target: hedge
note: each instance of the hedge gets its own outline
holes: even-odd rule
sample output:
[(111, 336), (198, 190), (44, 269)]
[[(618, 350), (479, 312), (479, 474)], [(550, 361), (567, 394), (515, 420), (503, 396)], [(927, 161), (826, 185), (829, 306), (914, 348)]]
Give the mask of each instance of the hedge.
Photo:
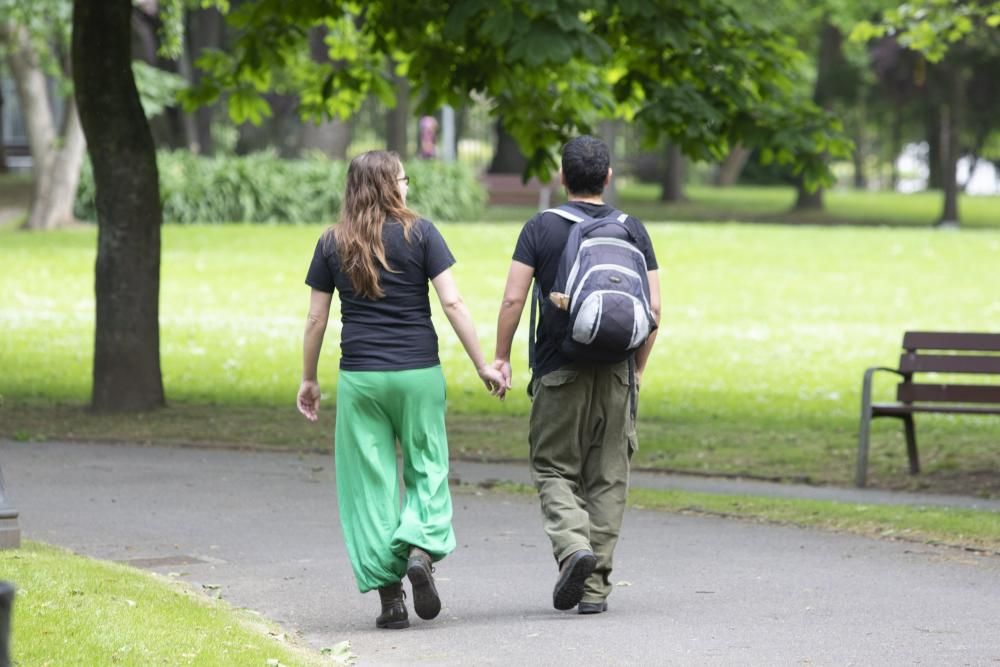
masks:
[[(347, 164), (318, 156), (294, 160), (283, 159), (268, 151), (241, 156), (203, 157), (184, 151), (161, 151), (157, 156), (164, 221), (170, 223), (312, 223), (334, 221), (342, 203)], [(469, 168), (461, 164), (436, 161), (412, 160), (405, 163), (410, 180), (408, 204), (421, 215), (434, 221), (472, 221), (481, 213), (486, 197), (483, 187)], [(75, 214), (80, 220), (96, 221), (95, 190), (91, 168), (88, 161), (83, 167), (75, 205)]]

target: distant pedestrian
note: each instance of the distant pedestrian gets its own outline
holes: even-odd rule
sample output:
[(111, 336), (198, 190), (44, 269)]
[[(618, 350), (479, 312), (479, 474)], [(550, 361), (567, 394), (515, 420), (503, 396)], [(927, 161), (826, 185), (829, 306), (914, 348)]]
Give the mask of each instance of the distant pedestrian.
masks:
[(529, 439), (529, 459), (548, 535), (559, 570), (552, 603), (560, 611), (577, 607), (580, 614), (606, 612), (613, 553), (620, 531), (626, 500), (631, 456), (637, 445), (635, 423), (638, 388), (654, 342), (660, 306), (657, 262), (648, 233), (642, 223), (604, 203), (602, 195), (612, 176), (608, 147), (596, 137), (582, 136), (571, 140), (563, 148), (561, 178), (567, 192), (567, 205), (536, 214), (523, 226), (514, 251), (498, 319), (495, 367), (501, 368), (510, 387), (512, 340), (534, 279), (541, 311), (533, 353)]
[(437, 151), (437, 132), (440, 125), (434, 116), (426, 115), (420, 118), (418, 126), (419, 132), (419, 157), (425, 159), (432, 159), (436, 157)]
[[(361, 593), (378, 589), (382, 607), (375, 626), (399, 630), (410, 625), (401, 581), (405, 573), (411, 582), (415, 612), (423, 619), (436, 618), (442, 605), (432, 576), (433, 564), (455, 549), (448, 475), (448, 448), (445, 427), (445, 383), (439, 360), (437, 337), (431, 319), (428, 282), (432, 283), (445, 313), (486, 387), (496, 394), (502, 393), (503, 375), (485, 362), (471, 318), (449, 270), (455, 260), (438, 230), (405, 206), (409, 180), (397, 155), (382, 150), (361, 154), (349, 164), (344, 202), (339, 221), (319, 238), (305, 282), (313, 289), (304, 338), (303, 377), (297, 397), (298, 410), (310, 421), (316, 421), (321, 395), (318, 379), (318, 362), (334, 291), (340, 295), (341, 351), (336, 403), (335, 460), (339, 515), (355, 577)], [(400, 444), (405, 495), (400, 499), (396, 442)]]

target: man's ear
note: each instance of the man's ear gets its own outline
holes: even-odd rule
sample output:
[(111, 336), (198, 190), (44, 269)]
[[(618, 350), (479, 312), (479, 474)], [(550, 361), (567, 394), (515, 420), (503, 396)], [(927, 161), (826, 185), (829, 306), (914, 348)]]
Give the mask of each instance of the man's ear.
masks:
[(560, 167), (559, 172), (560, 185), (565, 187), (566, 186), (566, 182), (564, 174), (561, 168)]
[(607, 175), (605, 179), (604, 184), (606, 186), (609, 184), (611, 180), (613, 175), (613, 171), (611, 167), (609, 167), (608, 170)]

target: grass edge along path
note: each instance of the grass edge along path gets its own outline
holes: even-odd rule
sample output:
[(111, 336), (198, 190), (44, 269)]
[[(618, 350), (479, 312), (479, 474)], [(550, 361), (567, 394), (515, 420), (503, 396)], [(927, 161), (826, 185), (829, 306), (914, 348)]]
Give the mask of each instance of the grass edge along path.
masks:
[(300, 644), (271, 622), (248, 610), (232, 607), (228, 602), (202, 595), (184, 583), (121, 564), (93, 559), (42, 543), (25, 541), (19, 549), (0, 551), (0, 578), (12, 582), (17, 589), (11, 623), (11, 657), (14, 665), (110, 664), (123, 665), (169, 664), (290, 666), (349, 665), (354, 659), (347, 642), (319, 652)]
[[(728, 495), (686, 491), (633, 488), (629, 491), (628, 506), (637, 509), (649, 509), (674, 513), (722, 517), (860, 535), (871, 538), (888, 539), (955, 548), (990, 556), (1000, 556), (1000, 512), (943, 507), (861, 504), (826, 500), (808, 500), (742, 495)], [(523, 495), (535, 495), (535, 487), (511, 482), (503, 482), (490, 487), (494, 491)]]

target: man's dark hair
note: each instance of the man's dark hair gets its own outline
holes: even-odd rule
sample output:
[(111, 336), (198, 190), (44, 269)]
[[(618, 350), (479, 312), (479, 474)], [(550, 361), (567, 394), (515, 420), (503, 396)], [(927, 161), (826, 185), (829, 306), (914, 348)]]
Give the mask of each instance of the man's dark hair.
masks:
[(567, 141), (562, 152), (562, 171), (568, 191), (573, 194), (584, 195), (602, 195), (610, 163), (608, 146), (599, 138), (588, 135), (583, 135)]

